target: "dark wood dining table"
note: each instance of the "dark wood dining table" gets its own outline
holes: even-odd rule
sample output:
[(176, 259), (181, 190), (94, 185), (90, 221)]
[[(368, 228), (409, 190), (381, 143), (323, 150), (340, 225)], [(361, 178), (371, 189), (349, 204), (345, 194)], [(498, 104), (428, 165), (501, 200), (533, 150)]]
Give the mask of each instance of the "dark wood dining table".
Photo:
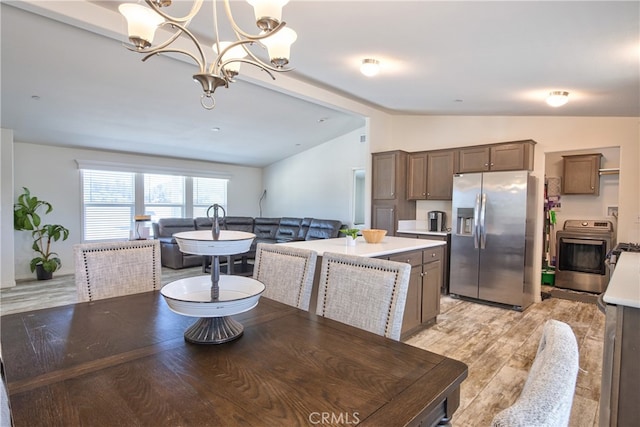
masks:
[(15, 426), (315, 426), (338, 425), (387, 426), (446, 424), (459, 405), (460, 385), (467, 375), (467, 366), (461, 362), (395, 341), (264, 298), (251, 310), (233, 317), (244, 325), (244, 335), (237, 340), (219, 345), (196, 345), (185, 342), (183, 332), (195, 319), (172, 313), (158, 291), (7, 315), (0, 318), (2, 354)]

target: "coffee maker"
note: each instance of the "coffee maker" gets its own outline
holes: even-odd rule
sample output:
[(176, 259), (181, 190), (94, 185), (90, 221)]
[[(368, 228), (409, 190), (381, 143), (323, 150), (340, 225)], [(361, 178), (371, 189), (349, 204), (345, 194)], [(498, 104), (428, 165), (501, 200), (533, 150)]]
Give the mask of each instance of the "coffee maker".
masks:
[(446, 231), (446, 213), (442, 211), (429, 211), (428, 214), (428, 231), (439, 232)]

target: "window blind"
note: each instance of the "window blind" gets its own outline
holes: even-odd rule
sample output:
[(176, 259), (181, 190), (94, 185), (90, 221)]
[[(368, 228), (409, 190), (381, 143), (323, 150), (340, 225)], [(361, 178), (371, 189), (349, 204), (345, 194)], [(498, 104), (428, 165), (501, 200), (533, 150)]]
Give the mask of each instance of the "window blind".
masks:
[(81, 171), (83, 194), (83, 240), (87, 241), (104, 240), (117, 240), (129, 238), (131, 227), (131, 221), (134, 214), (135, 198), (135, 174), (126, 172), (83, 170)]

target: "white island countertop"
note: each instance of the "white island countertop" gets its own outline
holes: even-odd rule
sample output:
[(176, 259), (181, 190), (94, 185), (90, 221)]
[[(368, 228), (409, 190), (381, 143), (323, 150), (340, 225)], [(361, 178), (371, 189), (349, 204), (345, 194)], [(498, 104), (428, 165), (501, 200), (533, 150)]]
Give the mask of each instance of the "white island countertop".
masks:
[(420, 250), (445, 245), (447, 242), (433, 240), (385, 236), (382, 242), (374, 244), (367, 243), (362, 236), (358, 236), (354, 246), (348, 246), (345, 238), (322, 239), (305, 241), (295, 241), (278, 244), (299, 248), (313, 250), (317, 252), (318, 256), (322, 256), (325, 252), (329, 252), (354, 255), (366, 257), (376, 257), (416, 250)]
[(636, 308), (640, 308), (640, 253), (626, 252), (622, 252), (617, 260), (613, 274), (603, 297), (606, 303)]

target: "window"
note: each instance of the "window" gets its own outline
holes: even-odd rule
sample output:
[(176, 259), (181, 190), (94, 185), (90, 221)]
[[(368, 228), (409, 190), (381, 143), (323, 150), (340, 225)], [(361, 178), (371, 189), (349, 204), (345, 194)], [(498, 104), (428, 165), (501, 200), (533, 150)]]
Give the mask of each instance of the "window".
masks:
[(216, 203), (226, 208), (227, 194), (227, 179), (183, 176), (178, 175), (150, 174), (105, 170), (81, 169), (83, 208), (82, 216), (83, 220), (83, 241), (114, 240), (128, 239), (132, 230), (134, 215), (151, 215), (152, 221), (169, 217), (194, 217), (205, 216), (209, 206)]
[(83, 208), (83, 241), (129, 239), (132, 218), (134, 214), (135, 200), (135, 174), (126, 172), (82, 170)]
[(151, 216), (153, 221), (165, 217), (181, 217), (185, 216), (185, 178), (181, 176), (149, 174), (144, 174), (144, 213)]
[[(227, 191), (227, 180), (223, 179), (204, 178), (200, 177), (193, 177), (193, 217), (206, 217), (208, 207), (214, 204), (220, 204), (226, 211)], [(213, 211), (209, 213), (213, 216)]]

